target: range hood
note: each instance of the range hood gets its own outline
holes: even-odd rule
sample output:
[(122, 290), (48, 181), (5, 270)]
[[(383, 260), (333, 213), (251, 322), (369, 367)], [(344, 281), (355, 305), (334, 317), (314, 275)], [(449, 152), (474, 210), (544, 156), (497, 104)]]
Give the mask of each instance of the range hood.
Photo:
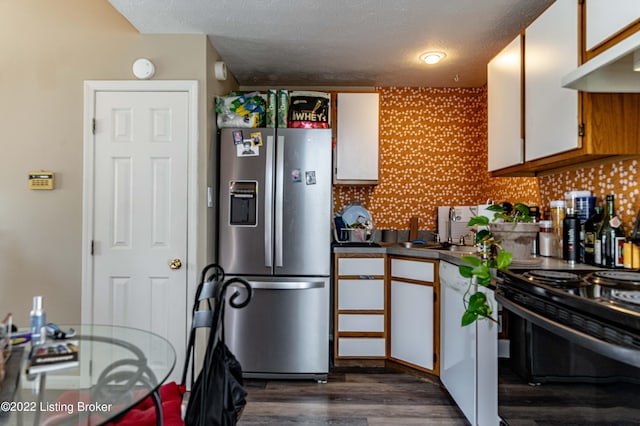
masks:
[[(640, 50), (640, 32), (637, 32), (596, 56), (562, 78), (561, 83), (562, 87), (588, 92), (621, 93), (640, 92), (640, 72), (634, 71), (634, 52)], [(640, 62), (640, 52), (638, 58)]]

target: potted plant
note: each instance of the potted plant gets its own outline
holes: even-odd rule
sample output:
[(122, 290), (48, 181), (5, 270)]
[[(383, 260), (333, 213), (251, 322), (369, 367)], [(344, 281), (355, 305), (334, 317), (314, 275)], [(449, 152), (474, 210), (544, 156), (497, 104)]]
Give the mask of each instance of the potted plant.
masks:
[[(468, 264), (459, 266), (459, 273), (464, 277), (469, 279), (468, 287), (463, 297), (465, 310), (461, 322), (463, 327), (469, 325), (480, 319), (488, 319), (495, 322), (491, 315), (493, 311), (484, 293), (480, 291), (472, 291), (476, 285), (488, 287), (496, 271), (507, 270), (514, 257), (507, 243), (514, 240), (518, 241), (518, 245), (524, 244), (517, 228), (522, 224), (532, 225), (537, 233), (537, 226), (529, 214), (529, 208), (521, 203), (515, 204), (512, 209), (509, 203), (489, 205), (488, 210), (495, 212), (492, 220), (483, 215), (475, 216), (468, 222), (468, 226), (475, 226), (479, 227), (474, 243), (480, 248), (479, 256), (463, 256), (462, 260)], [(530, 256), (531, 239), (529, 241), (527, 256)], [(525, 233), (530, 233), (530, 229), (525, 229)]]

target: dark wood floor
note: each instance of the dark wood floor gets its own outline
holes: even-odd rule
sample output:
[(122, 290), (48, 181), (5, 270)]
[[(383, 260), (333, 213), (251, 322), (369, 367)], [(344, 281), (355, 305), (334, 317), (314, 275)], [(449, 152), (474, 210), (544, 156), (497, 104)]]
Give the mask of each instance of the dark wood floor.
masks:
[(313, 426), (324, 425), (357, 426), (462, 425), (468, 424), (460, 411), (436, 378), (421, 378), (394, 372), (350, 372), (331, 374), (326, 385), (310, 381), (246, 380), (245, 385), (248, 392), (247, 403), (239, 425), (243, 426), (262, 425), (302, 425)]

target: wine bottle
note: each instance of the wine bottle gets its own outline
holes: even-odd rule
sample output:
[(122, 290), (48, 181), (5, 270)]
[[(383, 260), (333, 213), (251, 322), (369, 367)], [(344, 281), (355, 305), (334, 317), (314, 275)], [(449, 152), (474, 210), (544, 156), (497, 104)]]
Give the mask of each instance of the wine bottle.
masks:
[[(596, 265), (595, 254), (596, 245), (595, 244), (598, 231), (603, 219), (603, 208), (600, 206), (595, 206), (595, 213), (586, 220), (584, 224), (584, 264)], [(598, 250), (600, 255), (601, 255), (600, 247)]]
[(606, 196), (606, 208), (604, 218), (598, 236), (601, 246), (601, 266), (612, 268), (623, 267), (622, 251), (622, 247), (625, 240), (624, 231), (621, 220), (615, 214), (615, 205), (614, 201), (615, 197), (612, 193)]

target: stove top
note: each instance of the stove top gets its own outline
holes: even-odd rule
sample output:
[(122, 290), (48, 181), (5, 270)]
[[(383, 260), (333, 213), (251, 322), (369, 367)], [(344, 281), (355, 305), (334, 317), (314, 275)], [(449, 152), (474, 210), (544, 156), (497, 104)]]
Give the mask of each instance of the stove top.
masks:
[(640, 270), (602, 270), (596, 271), (534, 270), (523, 272), (510, 272), (501, 273), (504, 283), (497, 286), (507, 292), (512, 289), (529, 294), (546, 304), (550, 303), (568, 307), (590, 317), (600, 319), (610, 323), (624, 326), (640, 332)]

